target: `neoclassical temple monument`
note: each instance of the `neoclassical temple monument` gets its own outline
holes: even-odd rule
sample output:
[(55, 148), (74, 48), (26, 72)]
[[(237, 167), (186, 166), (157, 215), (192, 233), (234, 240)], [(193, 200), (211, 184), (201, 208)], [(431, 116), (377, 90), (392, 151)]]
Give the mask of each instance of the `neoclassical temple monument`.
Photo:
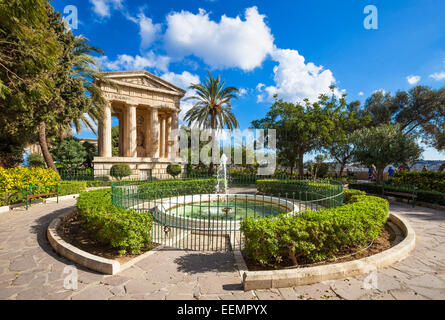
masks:
[[(144, 179), (151, 176), (160, 178), (166, 175), (166, 169), (169, 163), (178, 163), (185, 164), (183, 159), (178, 158), (172, 151), (177, 139), (170, 137), (172, 130), (178, 129), (178, 115), (180, 111), (180, 100), (185, 96), (185, 91), (146, 71), (122, 71), (118, 72), (104, 72), (104, 76), (110, 83), (98, 82), (108, 102), (103, 120), (99, 123), (98, 134), (99, 157), (94, 158), (94, 170), (96, 176), (108, 176), (112, 165), (119, 163), (128, 163), (133, 171), (132, 178)], [(112, 157), (112, 117), (119, 118), (119, 157)]]

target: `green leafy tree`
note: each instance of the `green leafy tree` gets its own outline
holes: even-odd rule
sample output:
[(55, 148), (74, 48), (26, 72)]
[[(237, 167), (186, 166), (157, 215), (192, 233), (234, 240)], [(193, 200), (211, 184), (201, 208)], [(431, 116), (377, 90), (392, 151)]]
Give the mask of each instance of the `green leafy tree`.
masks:
[(95, 156), (97, 156), (97, 149), (95, 145), (87, 141), (82, 144), (82, 145), (87, 153), (85, 163), (82, 165), (87, 168), (93, 168), (93, 161)]
[(279, 158), (285, 163), (292, 165), (298, 162), (299, 175), (304, 177), (304, 158), (305, 154), (322, 149), (322, 147), (332, 139), (332, 133), (335, 129), (335, 119), (340, 109), (339, 105), (344, 104), (344, 96), (339, 102), (333, 93), (334, 87), (332, 87), (332, 96), (321, 95), (317, 102), (311, 103), (306, 99), (303, 104), (285, 102), (281, 99), (275, 97), (275, 101), (265, 118), (251, 122), (254, 128), (267, 129), (276, 129), (277, 135), (277, 146)]
[(63, 45), (59, 42), (56, 35), (52, 29), (49, 15), (53, 9), (46, 0), (0, 0), (0, 114), (0, 137), (5, 141), (9, 141), (15, 145), (11, 148), (4, 148), (0, 149), (3, 164), (9, 162), (19, 154), (35, 137), (38, 125), (46, 116), (54, 111), (53, 107), (47, 103), (57, 94), (54, 76), (59, 65)]
[(48, 105), (52, 106), (54, 112), (48, 114), (44, 120), (39, 124), (39, 142), (48, 167), (55, 169), (55, 166), (47, 145), (47, 138), (48, 132), (53, 133), (62, 132), (73, 125), (79, 134), (82, 128), (81, 123), (94, 131), (95, 123), (102, 115), (102, 107), (106, 104), (100, 89), (93, 80), (97, 80), (103, 78), (97, 71), (97, 64), (95, 59), (89, 54), (96, 53), (104, 53), (100, 49), (90, 46), (84, 37), (75, 37), (72, 32), (66, 29), (61, 17), (60, 13), (52, 11), (50, 15), (51, 21), (51, 26), (58, 38), (58, 41), (63, 44), (63, 51), (60, 57), (60, 62), (54, 76), (56, 87), (56, 94), (50, 101)]
[(351, 142), (351, 134), (355, 131), (362, 128), (371, 122), (371, 117), (368, 115), (366, 116), (359, 110), (360, 102), (356, 101), (346, 106), (341, 104), (341, 111), (339, 112), (334, 120), (335, 124), (335, 129), (331, 134), (331, 138), (325, 144), (324, 148), (340, 167), (339, 171), (339, 175), (342, 176), (345, 167), (351, 163), (353, 158), (354, 145)]
[(423, 86), (417, 86), (407, 91), (399, 91), (393, 96), (389, 93), (384, 93), (381, 91), (376, 92), (366, 101), (364, 113), (371, 116), (372, 120), (371, 125), (376, 126), (383, 124), (398, 124), (404, 134), (418, 134), (424, 143), (437, 147), (438, 135), (445, 124), (445, 88), (436, 90)]
[(354, 159), (367, 167), (375, 166), (377, 175), (376, 176), (377, 183), (382, 183), (384, 176), (384, 170), (388, 165), (395, 164), (399, 164), (411, 162), (419, 158), (423, 150), (417, 145), (415, 136), (412, 134), (407, 134), (403, 132), (399, 125), (385, 124), (377, 127), (365, 128), (358, 130), (351, 135), (351, 140), (354, 145)]
[[(203, 84), (192, 84), (190, 87), (191, 90), (195, 90), (196, 94), (186, 99), (196, 101), (194, 105), (186, 114), (184, 120), (190, 126), (195, 125), (193, 126), (205, 129), (212, 129), (212, 141), (216, 141), (216, 129), (222, 129), (227, 127), (229, 130), (236, 129), (239, 127), (238, 121), (232, 111), (231, 100), (237, 98), (238, 89), (234, 87), (230, 87), (224, 88), (225, 84), (225, 81), (221, 81), (221, 77), (213, 78), (210, 72), (208, 72), (208, 76)], [(211, 157), (209, 169), (209, 173), (213, 174), (214, 168), (213, 157)]]
[(112, 153), (113, 157), (118, 157), (119, 155), (119, 147), (120, 149), (119, 142), (119, 126), (116, 126), (112, 127)]
[(28, 156), (28, 163), (30, 167), (43, 167), (45, 166), (45, 162), (43, 157), (41, 154), (37, 153), (33, 153)]
[(54, 157), (63, 168), (68, 169), (76, 168), (85, 163), (87, 157), (87, 153), (84, 146), (80, 144), (80, 143), (73, 139), (71, 139), (62, 141), (58, 148), (53, 151)]

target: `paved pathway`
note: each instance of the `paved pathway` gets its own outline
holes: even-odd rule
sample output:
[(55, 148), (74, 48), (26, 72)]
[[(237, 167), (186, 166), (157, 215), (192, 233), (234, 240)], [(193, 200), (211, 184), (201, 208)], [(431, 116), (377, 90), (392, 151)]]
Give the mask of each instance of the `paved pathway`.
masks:
[(335, 281), (300, 287), (275, 290), (242, 291), (239, 276), (231, 253), (215, 253), (187, 252), (167, 249), (156, 253), (116, 276), (105, 276), (80, 268), (78, 272), (79, 278), (78, 291), (64, 290), (64, 268), (72, 263), (54, 253), (46, 240), (46, 229), (51, 220), (64, 212), (75, 204), (74, 199), (57, 204), (35, 205), (28, 213), (22, 209), (0, 215), (0, 299), (189, 299), (354, 299), (445, 299), (445, 212), (419, 207), (414, 209), (398, 204), (391, 205), (391, 210), (400, 214), (409, 220), (417, 233), (418, 241), (416, 250), (409, 258), (389, 268), (377, 271), (377, 289), (367, 290), (363, 288), (365, 276), (361, 276), (342, 281)]

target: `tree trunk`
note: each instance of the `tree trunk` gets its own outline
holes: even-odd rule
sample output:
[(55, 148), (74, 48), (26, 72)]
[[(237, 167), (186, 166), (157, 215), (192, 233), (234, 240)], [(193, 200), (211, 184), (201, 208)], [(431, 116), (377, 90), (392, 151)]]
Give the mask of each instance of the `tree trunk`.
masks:
[(340, 178), (343, 176), (343, 172), (345, 167), (342, 163), (341, 165), (339, 174)]
[(300, 178), (304, 178), (304, 153), (303, 151), (299, 151), (299, 157), (298, 161), (299, 173)]
[(49, 168), (53, 169), (54, 171), (58, 172), (48, 148), (46, 136), (46, 126), (45, 122), (41, 122), (39, 126), (39, 135), (38, 133), (39, 138), (39, 142), (42, 152), (43, 156), (48, 167)]
[[(216, 134), (215, 129), (216, 131), (215, 119), (215, 115), (212, 114), (211, 122), (212, 136), (212, 149), (210, 159), (210, 163), (208, 172), (209, 176), (213, 175), (214, 171), (214, 161), (213, 157), (215, 150), (213, 150), (215, 146)], [(219, 150), (218, 151), (219, 153)]]
[(384, 168), (377, 168), (377, 172), (376, 181), (378, 185), (379, 183), (379, 185), (383, 183), (384, 177)]

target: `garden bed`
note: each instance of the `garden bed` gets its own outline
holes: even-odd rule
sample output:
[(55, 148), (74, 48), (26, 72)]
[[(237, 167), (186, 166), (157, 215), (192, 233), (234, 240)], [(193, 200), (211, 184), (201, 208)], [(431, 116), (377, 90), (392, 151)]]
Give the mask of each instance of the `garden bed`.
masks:
[(367, 247), (352, 247), (337, 253), (334, 258), (328, 260), (320, 263), (312, 264), (308, 261), (301, 261), (301, 265), (294, 266), (290, 260), (291, 259), (285, 259), (280, 263), (273, 266), (262, 265), (250, 257), (248, 255), (245, 251), (242, 252), (246, 265), (249, 271), (259, 271), (280, 270), (294, 268), (305, 268), (346, 262), (365, 258), (380, 253), (389, 249), (398, 243), (396, 240), (397, 235), (393, 229), (393, 227), (386, 224), (382, 231), (381, 235), (378, 239), (374, 240), (371, 246)]
[(60, 237), (66, 242), (88, 253), (104, 258), (114, 260), (120, 263), (121, 265), (128, 262), (137, 257), (159, 246), (158, 244), (153, 244), (147, 247), (141, 248), (141, 253), (135, 255), (127, 253), (128, 254), (121, 255), (118, 248), (114, 248), (110, 245), (105, 245), (96, 240), (86, 229), (86, 222), (82, 221), (79, 216), (77, 210), (75, 213), (68, 216), (64, 219), (58, 228), (57, 231)]

